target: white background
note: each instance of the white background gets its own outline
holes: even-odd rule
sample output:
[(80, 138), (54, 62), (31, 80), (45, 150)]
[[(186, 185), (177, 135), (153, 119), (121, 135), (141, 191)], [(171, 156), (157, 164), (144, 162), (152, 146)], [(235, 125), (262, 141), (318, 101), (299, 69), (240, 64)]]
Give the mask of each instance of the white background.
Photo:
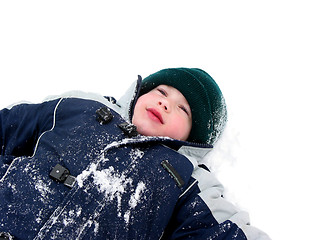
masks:
[(274, 239), (317, 239), (319, 235), (320, 198), (319, 189), (319, 139), (320, 129), (319, 105), (320, 55), (319, 38), (320, 7), (312, 0), (226, 1), (190, 1), (186, 0), (172, 1), (30, 1), (0, 1), (0, 108), (22, 100), (39, 102), (48, 95), (55, 95), (71, 90), (79, 90), (120, 97), (139, 74), (145, 77), (154, 72), (167, 67), (196, 67), (204, 69), (218, 82), (225, 96), (229, 111), (229, 121), (225, 134), (211, 155), (211, 166), (225, 185), (228, 198), (242, 208), (249, 211), (252, 224), (264, 230)]

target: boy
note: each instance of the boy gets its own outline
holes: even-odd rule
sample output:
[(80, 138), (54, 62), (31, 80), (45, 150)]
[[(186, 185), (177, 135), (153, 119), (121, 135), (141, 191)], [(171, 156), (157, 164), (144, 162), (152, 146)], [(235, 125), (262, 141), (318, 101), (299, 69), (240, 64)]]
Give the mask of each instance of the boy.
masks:
[(1, 155), (0, 182), (0, 232), (3, 239), (9, 239), (13, 236), (18, 239), (269, 239), (264, 233), (248, 225), (248, 217), (222, 198), (223, 187), (204, 166), (199, 166), (198, 161), (210, 150), (219, 137), (226, 123), (226, 109), (223, 97), (219, 88), (213, 79), (205, 72), (199, 69), (178, 68), (162, 70), (149, 76), (142, 81), (140, 77), (120, 100), (98, 96), (83, 96), (71, 94), (32, 105), (21, 104), (0, 112)]

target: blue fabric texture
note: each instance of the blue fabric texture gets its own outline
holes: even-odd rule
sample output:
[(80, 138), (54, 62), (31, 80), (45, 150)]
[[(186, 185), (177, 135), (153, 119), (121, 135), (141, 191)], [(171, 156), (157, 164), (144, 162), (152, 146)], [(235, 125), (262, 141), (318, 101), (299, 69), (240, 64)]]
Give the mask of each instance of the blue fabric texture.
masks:
[[(0, 144), (1, 148), (0, 185), (0, 232), (9, 233), (17, 239), (246, 239), (244, 232), (237, 224), (229, 220), (220, 222), (215, 218), (206, 201), (198, 195), (202, 192), (198, 181), (194, 176), (194, 164), (178, 150), (194, 144), (163, 137), (148, 137), (139, 135), (129, 138), (119, 124), (130, 124), (115, 110), (108, 108), (112, 114), (112, 120), (106, 123), (97, 120), (97, 110), (107, 106), (98, 101), (80, 98), (59, 98), (39, 104), (24, 104), (0, 111)], [(48, 176), (57, 164), (63, 165), (76, 180), (75, 185), (71, 187)]]

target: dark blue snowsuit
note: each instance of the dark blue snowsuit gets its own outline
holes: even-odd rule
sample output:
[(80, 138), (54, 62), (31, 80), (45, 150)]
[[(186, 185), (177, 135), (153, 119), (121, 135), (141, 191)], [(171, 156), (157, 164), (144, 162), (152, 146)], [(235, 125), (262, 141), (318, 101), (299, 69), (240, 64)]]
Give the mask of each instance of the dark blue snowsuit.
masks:
[(0, 112), (0, 144), (1, 148), (0, 175), (0, 231), (2, 235), (8, 234), (17, 239), (200, 239), (245, 239), (262, 234), (259, 230), (249, 226), (246, 219), (239, 220), (237, 216), (242, 214), (234, 208), (225, 210), (226, 206), (230, 207), (221, 196), (223, 188), (206, 169), (198, 166), (192, 151), (207, 152), (212, 148), (208, 145), (199, 145), (163, 137), (147, 137), (138, 135), (130, 122), (130, 112), (139, 88), (135, 84), (126, 95), (126, 101), (114, 102), (102, 97), (98, 98), (73, 96), (55, 98), (39, 104), (20, 104)]

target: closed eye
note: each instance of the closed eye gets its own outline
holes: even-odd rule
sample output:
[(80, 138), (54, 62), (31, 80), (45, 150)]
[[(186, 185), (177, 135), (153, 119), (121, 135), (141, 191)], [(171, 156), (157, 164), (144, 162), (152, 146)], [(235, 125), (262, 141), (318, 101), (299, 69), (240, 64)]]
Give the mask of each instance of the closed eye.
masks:
[(189, 117), (189, 113), (187, 109), (183, 106), (179, 106), (180, 110), (181, 108)]
[(158, 88), (160, 89), (157, 89), (161, 94), (167, 97), (167, 95), (166, 91), (163, 91), (165, 90)]

